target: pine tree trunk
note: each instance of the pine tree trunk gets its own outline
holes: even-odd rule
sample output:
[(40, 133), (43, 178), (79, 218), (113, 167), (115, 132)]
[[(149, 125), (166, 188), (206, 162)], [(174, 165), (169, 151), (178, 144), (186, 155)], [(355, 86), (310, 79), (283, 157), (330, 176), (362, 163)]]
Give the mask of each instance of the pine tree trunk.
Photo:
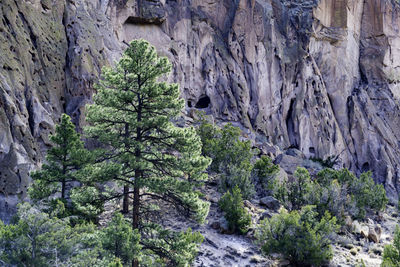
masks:
[(129, 213), (129, 186), (125, 185), (123, 189), (124, 191), (123, 204), (123, 208), (122, 213), (125, 214)]
[[(134, 189), (134, 195), (133, 206), (133, 210), (132, 217), (133, 215), (132, 225), (133, 229), (137, 229), (139, 225), (139, 208), (140, 202), (139, 187), (135, 185)], [(135, 183), (136, 185), (136, 177), (135, 179)]]
[[(122, 193), (124, 194), (123, 199), (123, 209), (122, 213), (125, 214), (129, 213), (129, 186), (127, 185), (125, 185), (123, 189), (124, 192)], [(125, 123), (125, 131), (124, 135), (125, 141), (125, 149), (128, 150), (129, 150), (129, 141), (128, 141), (130, 133), (129, 128), (129, 124), (127, 123)]]
[[(135, 172), (135, 176), (134, 193), (133, 207), (132, 218), (132, 228), (134, 229), (138, 229), (139, 225), (139, 217), (140, 197), (140, 193), (139, 189), (138, 180), (140, 177), (140, 171), (136, 170)], [(139, 267), (139, 262), (137, 258), (134, 258), (132, 261), (132, 267)]]
[(64, 178), (62, 181), (61, 188), (62, 186), (61, 191), (61, 199), (64, 200), (65, 198), (65, 191), (66, 183)]
[[(134, 190), (133, 195), (134, 193), (133, 205), (132, 222), (132, 226), (133, 230), (137, 229), (139, 228), (140, 204), (140, 188), (139, 179), (141, 178), (142, 174), (139, 168), (135, 170)], [(142, 118), (142, 101), (140, 95), (138, 95), (138, 101), (139, 105), (137, 113), (137, 122), (141, 122)], [(139, 144), (142, 140), (141, 139), (141, 128), (140, 126), (136, 128), (136, 140)], [(139, 159), (141, 155), (141, 151), (137, 146), (135, 150), (135, 155), (137, 161)], [(132, 267), (139, 267), (139, 262), (137, 258), (132, 259)], [(141, 85), (140, 78), (140, 74), (138, 78), (139, 92), (140, 90)]]
[(67, 156), (65, 154), (64, 156), (62, 169), (62, 173), (63, 177), (62, 175), (61, 188), (61, 199), (64, 200), (65, 200), (65, 193), (66, 181), (65, 177), (67, 172), (67, 168), (65, 164)]

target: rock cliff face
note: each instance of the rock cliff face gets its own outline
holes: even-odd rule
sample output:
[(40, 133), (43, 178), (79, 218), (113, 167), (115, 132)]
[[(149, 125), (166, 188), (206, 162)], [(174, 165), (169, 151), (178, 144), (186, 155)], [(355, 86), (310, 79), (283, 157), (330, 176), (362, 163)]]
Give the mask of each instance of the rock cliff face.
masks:
[(101, 66), (114, 63), (130, 40), (137, 38), (147, 39), (172, 61), (174, 69), (169, 81), (179, 82), (187, 107), (185, 111), (189, 118), (195, 109), (202, 109), (221, 121), (235, 121), (254, 135), (257, 143), (275, 144), (282, 150), (292, 147), (299, 149), (308, 157), (324, 158), (335, 155), (339, 156), (338, 164), (358, 172), (372, 170), (377, 181), (384, 183), (390, 197), (394, 200), (400, 187), (400, 104), (400, 6), (393, 0), (121, 0), (1, 0), (0, 7), (0, 219), (10, 214), (19, 200), (24, 197), (29, 180), (29, 174), (43, 159), (44, 152), (49, 145), (48, 134), (52, 132), (62, 112), (68, 113), (79, 126), (83, 124), (83, 107), (91, 98), (94, 84), (99, 76)]

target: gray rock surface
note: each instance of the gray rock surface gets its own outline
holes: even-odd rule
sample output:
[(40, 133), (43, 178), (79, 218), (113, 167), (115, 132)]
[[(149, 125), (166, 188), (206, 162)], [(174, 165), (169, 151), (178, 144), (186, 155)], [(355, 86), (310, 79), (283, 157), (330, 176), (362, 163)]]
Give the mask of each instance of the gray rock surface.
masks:
[(372, 170), (377, 181), (384, 184), (392, 200), (396, 201), (399, 188), (400, 138), (400, 70), (398, 63), (400, 56), (400, 6), (391, 0), (233, 0), (65, 0), (2, 0), (0, 6), (0, 218), (13, 212), (17, 202), (24, 197), (29, 180), (29, 172), (41, 164), (44, 152), (49, 145), (48, 134), (52, 132), (62, 112), (69, 113), (79, 128), (84, 122), (84, 104), (90, 101), (94, 84), (99, 77), (101, 65), (113, 64), (131, 39), (146, 38), (173, 62), (174, 70), (168, 80), (180, 83), (188, 117), (196, 109), (202, 109), (221, 121), (234, 121), (251, 133), (255, 133), (268, 150), (295, 148), (307, 157), (324, 158), (339, 154), (339, 165), (358, 172)]
[(278, 211), (281, 206), (281, 205), (278, 200), (271, 196), (267, 196), (260, 199), (260, 205), (263, 206), (267, 207), (267, 208), (272, 210), (274, 211)]

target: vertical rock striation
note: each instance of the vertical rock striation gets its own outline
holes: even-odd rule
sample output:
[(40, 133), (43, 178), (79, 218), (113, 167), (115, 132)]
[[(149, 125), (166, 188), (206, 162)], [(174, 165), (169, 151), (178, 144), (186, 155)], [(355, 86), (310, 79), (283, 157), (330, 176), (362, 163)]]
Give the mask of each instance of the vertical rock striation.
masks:
[(384, 183), (392, 200), (397, 199), (400, 173), (399, 166), (400, 113), (399, 109), (400, 85), (400, 6), (393, 0), (113, 0), (2, 0), (0, 6), (0, 219), (10, 213), (20, 199), (24, 199), (30, 171), (40, 165), (44, 152), (49, 145), (48, 134), (52, 132), (62, 112), (70, 114), (77, 125), (82, 126), (84, 116), (83, 107), (91, 98), (94, 83), (99, 77), (101, 66), (113, 63), (130, 40), (137, 38), (146, 38), (172, 61), (174, 68), (170, 80), (179, 83), (186, 102), (185, 112), (190, 115), (194, 109), (202, 109), (221, 121), (234, 121), (256, 134), (260, 141), (278, 145), (282, 149), (296, 147), (308, 157), (324, 158), (339, 155), (340, 165), (358, 172), (372, 170), (378, 182)]

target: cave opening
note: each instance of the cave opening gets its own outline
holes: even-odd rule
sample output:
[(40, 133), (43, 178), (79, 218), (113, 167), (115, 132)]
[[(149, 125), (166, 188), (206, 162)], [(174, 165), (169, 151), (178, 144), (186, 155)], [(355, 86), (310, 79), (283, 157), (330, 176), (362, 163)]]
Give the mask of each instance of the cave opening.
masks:
[(201, 109), (208, 108), (210, 104), (210, 98), (208, 96), (204, 96), (200, 98), (196, 104), (195, 108)]
[(362, 165), (361, 170), (362, 172), (366, 172), (370, 170), (370, 166), (368, 162), (366, 162)]

